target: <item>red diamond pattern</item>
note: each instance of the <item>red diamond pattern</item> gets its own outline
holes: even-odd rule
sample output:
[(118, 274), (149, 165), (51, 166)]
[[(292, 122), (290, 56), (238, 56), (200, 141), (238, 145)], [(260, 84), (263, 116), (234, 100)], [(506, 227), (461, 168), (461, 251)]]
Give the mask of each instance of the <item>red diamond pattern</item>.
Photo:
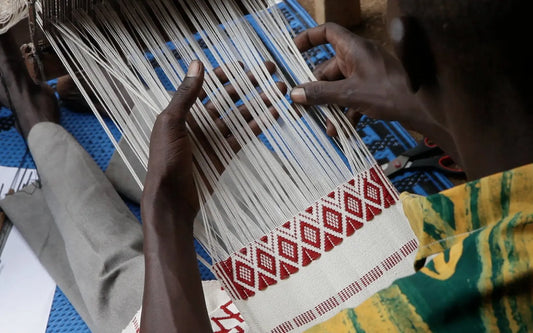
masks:
[(318, 201), (291, 220), (230, 256), (227, 260), (217, 263), (214, 267), (217, 275), (233, 298), (244, 300), (254, 296), (256, 292), (264, 290), (291, 276), (320, 258), (324, 253), (332, 251), (346, 239), (352, 236), (368, 222), (371, 221), (385, 209), (395, 204), (398, 200), (398, 196), (384, 175), (380, 167), (376, 166), (344, 184)]
[(295, 263), (298, 263), (298, 245), (294, 242), (287, 239), (283, 237), (279, 236), (278, 239), (278, 254), (282, 256), (282, 257), (291, 261)]
[(377, 186), (365, 179), (365, 183), (364, 190), (365, 199), (369, 200), (374, 203), (378, 205), (382, 205), (381, 194), (381, 189)]
[(324, 207), (323, 210), (323, 222), (325, 227), (329, 229), (338, 233), (342, 233), (343, 231), (343, 223), (342, 219), (343, 215), (342, 213), (332, 209), (328, 207)]
[(362, 201), (354, 196), (348, 193), (345, 193), (345, 208), (347, 212), (356, 216), (360, 218), (362, 218), (364, 213), (362, 207)]
[(255, 282), (255, 270), (252, 268), (243, 263), (239, 262), (236, 264), (237, 272), (237, 277), (239, 281), (244, 283), (250, 286), (254, 286)]
[(274, 256), (258, 248), (257, 253), (257, 259), (258, 267), (271, 274), (275, 276), (277, 271), (276, 264), (277, 262)]
[(316, 248), (320, 248), (321, 244), (321, 240), (320, 229), (310, 224), (305, 222), (301, 222), (301, 238), (303, 242)]

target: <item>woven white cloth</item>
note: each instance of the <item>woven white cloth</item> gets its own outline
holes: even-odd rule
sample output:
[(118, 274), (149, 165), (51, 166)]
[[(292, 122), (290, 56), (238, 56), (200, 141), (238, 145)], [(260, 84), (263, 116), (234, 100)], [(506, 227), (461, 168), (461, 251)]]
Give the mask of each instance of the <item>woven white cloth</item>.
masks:
[[(396, 280), (414, 273), (413, 263), (418, 244), (399, 202), (377, 211), (378, 204), (372, 203), (374, 213), (363, 204), (359, 205), (344, 196), (337, 206), (332, 194), (325, 199), (330, 203), (321, 208), (316, 203), (314, 213), (324, 217), (330, 228), (322, 229), (313, 226), (301, 213), (300, 218), (272, 233), (258, 243), (251, 244), (243, 251), (228, 260), (234, 273), (243, 275), (225, 283), (229, 295), (218, 281), (203, 282), (204, 293), (209, 314), (214, 332), (271, 332), (275, 333), (300, 332), (330, 318), (342, 309), (356, 307), (378, 291), (388, 287)], [(275, 280), (282, 268), (289, 270), (289, 256), (282, 253), (270, 254), (268, 248), (294, 254), (300, 258), (290, 266), (298, 268), (287, 272), (283, 279)], [(136, 333), (140, 331), (140, 310), (123, 333)], [(302, 257), (311, 255), (312, 239), (323, 245), (315, 251), (321, 255), (309, 259), (306, 266)], [(360, 208), (364, 219), (369, 214), (375, 215), (365, 223), (349, 219), (352, 213), (358, 214)], [(336, 189), (336, 197), (340, 198), (338, 194), (349, 189), (349, 184)], [(343, 215), (337, 215), (327, 209), (336, 206)], [(269, 268), (277, 270), (277, 274), (269, 274)], [(337, 224), (333, 216), (338, 216), (341, 223)], [(268, 279), (261, 287), (260, 279), (264, 280)], [(245, 288), (237, 291), (241, 283)], [(255, 283), (247, 285), (251, 280)], [(347, 235), (343, 237), (344, 229)]]
[(0, 34), (4, 33), (23, 19), (27, 17), (28, 14), (27, 9), (27, 4), (26, 0), (0, 0)]
[(388, 182), (382, 180), (380, 168), (376, 167), (355, 177), (355, 179), (341, 186), (283, 225), (262, 238), (248, 245), (225, 261), (214, 265), (217, 274), (253, 332), (271, 332), (275, 333), (300, 332), (328, 319), (343, 309), (356, 307), (375, 293), (389, 286), (396, 280), (414, 273), (414, 259), (418, 243), (399, 202), (388, 188)]
[(250, 327), (255, 327), (254, 331), (279, 333), (294, 332), (302, 332), (311, 327), (327, 320), (346, 308), (355, 308), (377, 292), (388, 287), (396, 280), (414, 273), (413, 265), (417, 247), (417, 241), (406, 223), (401, 207), (395, 206), (383, 213), (368, 225), (357, 231), (355, 235), (346, 239), (332, 251), (324, 254), (320, 258), (290, 277), (246, 300), (236, 300), (235, 303)]

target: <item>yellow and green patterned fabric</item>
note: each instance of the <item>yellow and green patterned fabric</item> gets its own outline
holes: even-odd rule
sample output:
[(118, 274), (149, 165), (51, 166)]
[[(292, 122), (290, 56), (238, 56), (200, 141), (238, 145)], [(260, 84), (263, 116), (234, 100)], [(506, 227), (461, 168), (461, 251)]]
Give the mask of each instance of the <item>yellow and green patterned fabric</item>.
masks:
[(343, 311), (331, 319), (313, 328), (309, 332), (517, 332), (533, 332), (533, 168), (532, 164), (453, 188), (435, 195), (424, 197), (408, 194), (401, 194), (405, 212), (420, 243), (417, 260), (423, 260), (431, 256), (432, 260), (412, 276), (398, 280), (390, 287), (378, 293), (356, 308)]

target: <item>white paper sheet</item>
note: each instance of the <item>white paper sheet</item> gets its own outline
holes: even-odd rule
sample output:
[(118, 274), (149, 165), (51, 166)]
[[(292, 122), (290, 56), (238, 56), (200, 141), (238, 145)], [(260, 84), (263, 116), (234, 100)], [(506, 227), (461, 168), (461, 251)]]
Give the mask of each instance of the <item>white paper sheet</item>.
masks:
[[(11, 333), (32, 333), (45, 332), (56, 287), (55, 283), (40, 263), (18, 231), (13, 227), (9, 233), (3, 248), (0, 243), (0, 332)], [(0, 167), (0, 199), (4, 197), (11, 187), (18, 189), (37, 178), (36, 170), (19, 170), (17, 174), (17, 168)]]

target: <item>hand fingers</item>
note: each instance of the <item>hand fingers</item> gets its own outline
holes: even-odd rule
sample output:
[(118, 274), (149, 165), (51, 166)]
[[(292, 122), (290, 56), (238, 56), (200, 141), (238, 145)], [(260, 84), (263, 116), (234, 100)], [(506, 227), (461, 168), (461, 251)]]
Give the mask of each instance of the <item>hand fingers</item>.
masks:
[(338, 65), (337, 58), (335, 57), (328, 60), (319, 65), (314, 69), (313, 73), (318, 81), (334, 81), (339, 80), (344, 78), (344, 76), (340, 69)]
[(351, 108), (345, 114), (348, 119), (352, 125), (352, 126), (356, 127), (359, 122), (362, 116), (362, 112), (361, 114), (357, 109)]
[[(219, 67), (214, 70), (214, 73), (221, 83), (224, 84), (228, 83), (230, 80), (226, 73), (222, 67)], [(267, 61), (264, 64), (264, 65), (270, 74), (274, 74), (276, 70), (276, 66), (273, 62)], [(253, 82), (257, 82), (257, 81), (251, 72), (252, 71), (248, 71), (247, 74), (249, 79)], [(239, 63), (243, 69), (244, 68), (244, 64), (240, 62)]]
[[(222, 84), (226, 84), (231, 81), (230, 80), (230, 79), (222, 67), (217, 67), (219, 68), (214, 69), (214, 73), (218, 79)], [(272, 62), (268, 61), (264, 63), (264, 64), (267, 70), (271, 75), (275, 73), (277, 68), (276, 69), (276, 65)], [(258, 85), (258, 81), (252, 73), (253, 72), (249, 71), (247, 73), (248, 78), (253, 85), (256, 86)], [(202, 90), (200, 97), (203, 100), (206, 96), (207, 98), (207, 94), (206, 92)], [(244, 69), (244, 64), (240, 62), (239, 61), (240, 66)]]
[(336, 127), (333, 124), (330, 120), (331, 119), (327, 119), (326, 122), (326, 132), (328, 136), (332, 137), (336, 137), (338, 134)]
[[(230, 146), (234, 151), (234, 152), (238, 152), (241, 148), (236, 138), (228, 131), (227, 131), (226, 135), (227, 141)], [(248, 124), (253, 134), (257, 136), (258, 135), (262, 133), (262, 131), (257, 121), (253, 120), (248, 123)], [(277, 111), (274, 107), (269, 107), (269, 111), (275, 119), (279, 119), (279, 115)]]
[[(247, 107), (243, 105), (243, 106), (239, 107), (239, 110), (241, 114), (246, 120), (248, 122), (253, 121), (252, 116), (249, 111)], [(269, 107), (269, 110), (272, 114), (272, 108), (270, 108), (272, 106), (272, 102), (265, 93), (261, 93), (260, 96), (263, 101), (267, 107)], [(280, 90), (283, 95), (285, 95), (287, 91), (287, 87), (284, 83), (278, 82), (277, 85), (278, 89)]]
[[(225, 88), (230, 97), (234, 102), (240, 100), (240, 97), (237, 92), (233, 85), (229, 85), (225, 87)], [(206, 109), (213, 118), (219, 117), (220, 115), (215, 105), (211, 100), (206, 105)], [(276, 86), (284, 96), (287, 92), (288, 89), (285, 83), (280, 82), (276, 82)], [(268, 106), (271, 104), (267, 97), (265, 93), (261, 93), (260, 95), (262, 99), (266, 102)]]
[[(216, 67), (213, 72), (218, 79), (222, 84), (227, 84), (225, 83), (229, 82), (229, 78), (225, 71), (223, 67)], [(237, 63), (241, 66), (240, 67), (244, 69), (244, 65), (241, 61)]]
[[(226, 73), (222, 67), (218, 67), (213, 70), (213, 73), (218, 79), (222, 84), (226, 84), (229, 80), (229, 79)], [(207, 93), (203, 88), (199, 96), (199, 98), (202, 100), (206, 98), (207, 97)], [(238, 62), (239, 66), (244, 69), (244, 65), (242, 62)]]
[(327, 23), (314, 28), (312, 28), (307, 30), (295, 37), (294, 42), (300, 51), (304, 52), (316, 46), (330, 43), (334, 49), (338, 48), (340, 42), (344, 40), (349, 36), (354, 36), (350, 31), (344, 28), (339, 25), (332, 23)]
[[(252, 120), (248, 122), (248, 125), (253, 133), (256, 136), (262, 133), (262, 131), (257, 121), (256, 120)], [(270, 106), (269, 111), (274, 118), (275, 119), (277, 120), (279, 118), (279, 114), (275, 108)]]
[[(254, 119), (248, 108), (244, 104), (238, 108), (238, 111), (251, 128), (253, 132), (257, 135), (261, 132), (257, 133), (256, 132), (258, 129), (257, 123)], [(218, 128), (224, 136), (227, 136), (231, 133), (224, 119), (222, 118), (216, 118), (215, 122)], [(269, 106), (269, 112), (277, 119), (279, 115), (275, 108), (271, 107), (272, 103), (266, 94), (262, 93), (260, 96), (263, 101), (268, 108)], [(284, 95), (287, 91), (287, 86), (282, 83), (278, 83), (278, 87)]]
[[(276, 82), (276, 86), (279, 91), (280, 91), (282, 95), (285, 95), (287, 93), (288, 89), (287, 85), (285, 83), (281, 82)], [(267, 94), (263, 92), (263, 93), (260, 94), (260, 97), (267, 107), (268, 107), (272, 106), (272, 102), (269, 98)], [(248, 111), (246, 107), (243, 107), (246, 109), (247, 113)]]
[(342, 80), (340, 81), (335, 81), (331, 82), (323, 81), (312, 82), (298, 86), (292, 90), (291, 95), (293, 102), (304, 105), (324, 105), (328, 104), (347, 105), (351, 105), (347, 100), (347, 95), (349, 92), (347, 80)]
[(178, 89), (167, 108), (162, 112), (169, 115), (175, 116), (177, 120), (185, 123), (188, 114), (191, 108), (199, 96), (203, 84), (204, 72), (204, 65), (199, 61), (193, 61), (190, 66), (186, 77)]
[[(362, 116), (362, 114), (355, 109), (351, 108), (344, 114), (349, 121), (352, 126), (355, 127), (358, 123)], [(329, 119), (327, 119), (326, 122), (326, 132), (328, 136), (334, 137), (338, 136), (338, 131), (337, 129)]]

